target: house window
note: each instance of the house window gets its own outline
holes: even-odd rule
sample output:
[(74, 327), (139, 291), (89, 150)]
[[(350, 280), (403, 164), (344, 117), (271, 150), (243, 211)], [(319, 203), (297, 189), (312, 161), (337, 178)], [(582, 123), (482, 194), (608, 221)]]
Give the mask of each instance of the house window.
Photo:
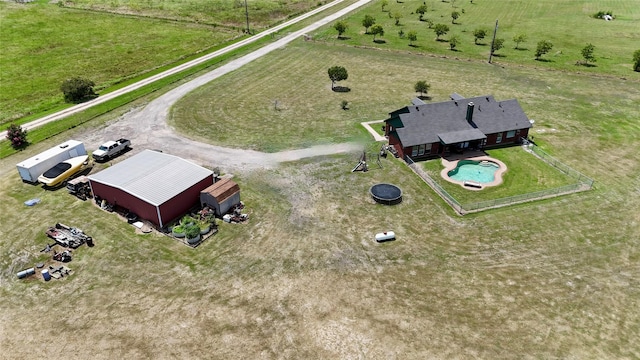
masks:
[(502, 141), (502, 139), (503, 133), (498, 133), (496, 139), (496, 144), (503, 142)]
[(516, 131), (514, 130), (510, 131), (508, 131), (506, 137), (507, 139), (515, 137), (516, 133)]
[(412, 157), (419, 156), (427, 155), (429, 154), (431, 149), (426, 147), (428, 146), (425, 144), (421, 144), (423, 145), (417, 145), (412, 147)]

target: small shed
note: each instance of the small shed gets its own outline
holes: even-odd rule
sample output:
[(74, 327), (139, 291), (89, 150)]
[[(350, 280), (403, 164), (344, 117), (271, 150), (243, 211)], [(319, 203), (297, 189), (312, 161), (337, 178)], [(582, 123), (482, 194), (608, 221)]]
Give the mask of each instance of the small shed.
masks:
[(200, 192), (200, 201), (202, 206), (208, 206), (214, 209), (217, 216), (221, 216), (225, 214), (234, 206), (240, 203), (240, 189), (237, 183), (236, 183), (229, 178), (223, 178), (213, 184)]

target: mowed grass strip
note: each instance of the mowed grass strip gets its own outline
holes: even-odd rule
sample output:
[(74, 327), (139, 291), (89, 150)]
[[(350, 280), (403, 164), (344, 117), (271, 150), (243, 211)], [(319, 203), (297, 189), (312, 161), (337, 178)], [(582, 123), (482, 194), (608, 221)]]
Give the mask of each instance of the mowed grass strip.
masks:
[(78, 76), (94, 81), (98, 92), (113, 85), (167, 64), (174, 63), (188, 56), (238, 36), (239, 33), (197, 24), (186, 24), (148, 18), (140, 18), (62, 8), (51, 3), (39, 2), (24, 4), (1, 2), (0, 7), (0, 21), (3, 31), (0, 31), (0, 42), (3, 46), (0, 62), (0, 124), (36, 112), (43, 111), (61, 104), (63, 100), (60, 86), (65, 79)]
[[(496, 38), (504, 39), (504, 47), (496, 52), (492, 62), (499, 64), (515, 64), (548, 69), (557, 69), (640, 79), (640, 74), (632, 72), (633, 51), (638, 50), (639, 39), (637, 24), (640, 19), (640, 10), (635, 0), (591, 0), (579, 1), (567, 0), (559, 1), (551, 0), (529, 1), (509, 0), (495, 1), (479, 0), (472, 3), (468, 1), (431, 1), (409, 0), (399, 2), (391, 0), (382, 12), (381, 2), (373, 3), (344, 19), (348, 27), (342, 39), (337, 39), (337, 31), (331, 25), (314, 34), (314, 39), (355, 46), (361, 46), (421, 53), (427, 53), (456, 58), (488, 60), (494, 28), (498, 19), (499, 25)], [(377, 24), (383, 25), (384, 36), (376, 36), (376, 43), (372, 34), (366, 34), (362, 21), (366, 15), (374, 16)], [(589, 43), (594, 44), (597, 61), (589, 66), (576, 65), (577, 61), (584, 61), (581, 51)], [(534, 60), (537, 43), (542, 40), (549, 40), (553, 45), (552, 50), (539, 61)], [(428, 25), (427, 19), (435, 24), (445, 24), (450, 31), (436, 40), (436, 34)], [(612, 11), (616, 17), (614, 21), (605, 21), (591, 16), (599, 11)], [(486, 30), (486, 37), (475, 43), (474, 32), (477, 28)], [(517, 48), (513, 37), (524, 33), (528, 39)], [(424, 3), (428, 9), (421, 22), (416, 9)], [(455, 35), (459, 41), (454, 52), (450, 48), (448, 40)], [(415, 31), (418, 39), (411, 44), (406, 35), (411, 31)], [(455, 10), (460, 16), (453, 24), (451, 14)], [(399, 26), (395, 24), (395, 14), (400, 15)], [(401, 30), (405, 37), (400, 37)]]

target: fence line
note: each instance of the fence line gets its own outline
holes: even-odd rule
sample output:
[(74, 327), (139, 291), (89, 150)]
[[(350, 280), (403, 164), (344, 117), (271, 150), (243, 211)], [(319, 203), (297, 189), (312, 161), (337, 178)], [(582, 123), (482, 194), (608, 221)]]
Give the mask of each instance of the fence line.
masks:
[(567, 185), (561, 187), (501, 198), (462, 205), (433, 179), (429, 175), (422, 167), (415, 163), (410, 156), (405, 155), (405, 161), (415, 174), (419, 176), (446, 202), (457, 212), (461, 215), (470, 213), (483, 211), (489, 209), (507, 206), (564, 195), (591, 189), (594, 183), (594, 180), (575, 170), (551, 156), (535, 145), (531, 143), (526, 143), (525, 149), (555, 168), (577, 181), (576, 183)]

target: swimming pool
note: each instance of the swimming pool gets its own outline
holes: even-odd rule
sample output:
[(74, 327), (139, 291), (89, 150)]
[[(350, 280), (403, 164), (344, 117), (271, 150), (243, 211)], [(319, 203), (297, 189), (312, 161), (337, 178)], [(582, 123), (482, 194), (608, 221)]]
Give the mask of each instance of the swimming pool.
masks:
[(466, 160), (460, 160), (455, 169), (449, 171), (447, 174), (452, 179), (463, 182), (466, 181), (470, 181), (482, 184), (492, 183), (495, 179), (495, 173), (500, 167), (499, 165), (491, 161), (483, 160), (484, 161)]

